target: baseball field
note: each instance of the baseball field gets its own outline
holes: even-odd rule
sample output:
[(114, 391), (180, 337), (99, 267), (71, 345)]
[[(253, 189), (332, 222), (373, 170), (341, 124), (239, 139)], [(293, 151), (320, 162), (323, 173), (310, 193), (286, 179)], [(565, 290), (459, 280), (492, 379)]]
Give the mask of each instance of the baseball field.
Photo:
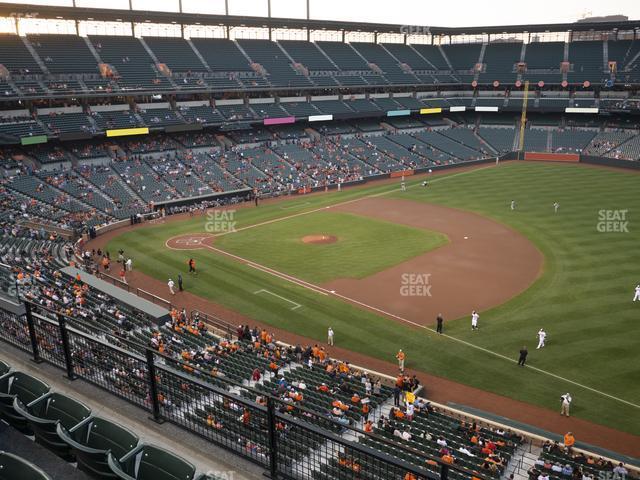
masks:
[[(233, 312), (230, 322), (266, 325), (287, 340), (326, 342), (327, 327), (334, 329), (338, 353), (353, 352), (354, 362), (391, 371), (396, 351), (404, 349), (410, 371), (445, 379), (452, 390), (457, 383), (503, 397), (558, 413), (560, 394), (571, 392), (573, 417), (640, 436), (640, 365), (637, 346), (640, 339), (640, 303), (631, 301), (640, 277), (640, 175), (625, 171), (577, 165), (514, 162), (466, 170), (454, 170), (429, 178), (429, 187), (422, 186), (423, 177), (407, 180), (407, 191), (401, 191), (399, 181), (291, 198), (200, 215), (179, 217), (106, 236), (110, 253), (122, 249), (134, 262), (133, 282), (165, 298), (171, 297), (165, 283), (181, 273), (186, 291), (171, 298), (178, 305), (196, 297), (216, 312)], [(446, 400), (447, 392), (435, 381), (426, 383), (426, 395)], [(517, 367), (518, 352), (525, 344), (529, 351), (527, 368)], [(439, 312), (445, 316), (444, 336), (435, 334), (435, 317)], [(538, 329), (547, 330), (546, 347), (536, 350)], [(470, 312), (480, 311), (479, 330), (470, 329)], [(187, 259), (195, 259), (198, 276), (187, 274)], [(466, 405), (478, 406), (470, 393)]]

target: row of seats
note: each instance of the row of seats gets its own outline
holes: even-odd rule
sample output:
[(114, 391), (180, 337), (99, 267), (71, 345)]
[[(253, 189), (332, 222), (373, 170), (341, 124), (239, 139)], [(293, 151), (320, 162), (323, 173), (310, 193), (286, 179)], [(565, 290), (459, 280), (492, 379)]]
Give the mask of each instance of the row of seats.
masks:
[[(303, 120), (311, 116), (328, 114), (333, 115), (360, 113), (384, 116), (386, 112), (398, 110), (418, 110), (426, 108), (449, 108), (453, 106), (463, 106), (469, 109), (476, 107), (496, 107), (503, 111), (521, 111), (522, 99), (518, 96), (506, 96), (502, 95), (491, 96), (438, 98), (389, 97), (364, 99), (351, 99), (308, 102), (281, 102), (223, 105), (179, 106), (176, 110), (166, 107), (98, 112), (44, 114), (32, 117), (10, 118), (0, 123), (0, 143), (10, 144), (19, 142), (21, 138), (42, 135), (56, 136), (65, 133), (82, 133), (95, 135), (110, 129), (131, 128), (147, 126), (156, 129), (186, 124), (215, 125), (235, 124), (234, 128), (242, 127), (239, 122), (248, 121), (254, 122), (268, 118), (296, 117)], [(542, 96), (529, 98), (529, 109), (562, 111), (568, 107), (595, 107), (599, 101), (606, 108), (621, 110), (639, 107), (634, 99), (620, 100), (598, 100), (592, 97), (580, 98)], [(397, 117), (390, 117), (390, 121), (402, 121)]]
[[(35, 441), (66, 461), (77, 462), (77, 468), (97, 479), (150, 480), (172, 479), (195, 480), (217, 480), (216, 476), (205, 474), (197, 475), (196, 468), (189, 462), (170, 451), (141, 441), (137, 435), (129, 429), (106, 418), (93, 414), (90, 407), (69, 396), (53, 391), (47, 383), (26, 373), (12, 370), (7, 363), (0, 361), (0, 418), (22, 433), (35, 436)], [(49, 476), (37, 467), (10, 454), (0, 453), (0, 479), (50, 480)]]
[[(515, 43), (489, 43), (482, 54), (482, 46), (478, 44), (415, 45), (364, 43), (281, 41), (258, 40), (194, 39), (148, 37), (143, 39), (125, 36), (91, 36), (86, 39), (72, 35), (42, 34), (21, 38), (15, 35), (5, 34), (0, 37), (0, 59), (11, 74), (16, 76), (55, 74), (86, 74), (89, 82), (83, 85), (72, 80), (47, 81), (49, 91), (103, 90), (120, 91), (147, 89), (159, 90), (205, 88), (241, 89), (245, 87), (320, 87), (457, 83), (469, 84), (477, 77), (481, 82), (490, 83), (496, 80), (513, 85), (518, 76), (517, 65), (522, 61), (528, 66), (521, 79), (559, 84), (562, 80), (561, 64), (564, 59), (564, 42)], [(604, 41), (577, 41), (569, 43), (567, 80), (571, 83), (581, 83), (586, 80), (598, 85), (604, 79), (635, 81), (638, 77), (635, 54), (639, 48), (635, 40), (607, 41), (609, 59), (604, 59)], [(24, 95), (45, 95), (45, 85), (37, 81), (24, 82), (21, 78), (13, 84)], [(100, 78), (99, 62), (107, 63), (111, 67), (107, 78)], [(42, 62), (44, 72), (26, 47), (29, 42)], [(608, 61), (618, 62), (617, 71), (612, 75), (608, 68)]]

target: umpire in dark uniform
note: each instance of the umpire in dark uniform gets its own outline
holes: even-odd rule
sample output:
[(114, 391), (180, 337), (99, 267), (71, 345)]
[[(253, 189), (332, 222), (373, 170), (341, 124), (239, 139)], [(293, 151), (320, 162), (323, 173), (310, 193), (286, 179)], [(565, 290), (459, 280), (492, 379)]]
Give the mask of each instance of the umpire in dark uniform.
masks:
[(442, 315), (443, 314), (439, 313), (436, 320), (437, 322), (436, 330), (438, 334), (442, 334), (443, 328), (443, 324), (444, 320)]
[(519, 353), (519, 357), (518, 364), (520, 366), (525, 366), (526, 359), (528, 354), (528, 351), (526, 346), (523, 346)]

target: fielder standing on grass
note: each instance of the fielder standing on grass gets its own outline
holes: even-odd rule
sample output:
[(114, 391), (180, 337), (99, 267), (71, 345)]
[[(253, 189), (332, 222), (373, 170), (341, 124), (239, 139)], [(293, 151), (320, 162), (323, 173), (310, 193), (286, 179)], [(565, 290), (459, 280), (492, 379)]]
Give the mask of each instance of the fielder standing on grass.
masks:
[(327, 336), (328, 336), (327, 341), (328, 345), (333, 346), (334, 344), (334, 332), (331, 326), (330, 328), (329, 326)]
[(635, 288), (635, 295), (633, 301), (640, 301), (640, 284), (638, 284)]
[(554, 208), (554, 213), (558, 214), (557, 213), (559, 208), (559, 204), (558, 202), (554, 202), (553, 206)]
[(570, 407), (572, 400), (572, 399), (571, 395), (567, 392), (567, 393), (561, 396), (561, 415), (569, 417), (570, 415)]
[(398, 361), (399, 370), (404, 373), (405, 354), (401, 348), (397, 353), (396, 358)]
[(477, 330), (478, 328), (478, 326), (479, 314), (474, 310), (472, 313), (471, 321), (472, 329), (473, 330)]
[(545, 344), (546, 335), (547, 335), (543, 328), (541, 328), (538, 332), (537, 334), (538, 338), (538, 342), (537, 349), (544, 348)]

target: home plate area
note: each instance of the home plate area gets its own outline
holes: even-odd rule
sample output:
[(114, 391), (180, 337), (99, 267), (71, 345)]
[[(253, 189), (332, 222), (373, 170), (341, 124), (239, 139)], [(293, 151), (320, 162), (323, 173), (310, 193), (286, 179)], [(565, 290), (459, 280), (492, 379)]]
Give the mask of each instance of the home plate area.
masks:
[(166, 245), (168, 248), (176, 250), (192, 250), (205, 248), (213, 245), (214, 236), (207, 234), (189, 234), (171, 238), (172, 239), (167, 240)]

